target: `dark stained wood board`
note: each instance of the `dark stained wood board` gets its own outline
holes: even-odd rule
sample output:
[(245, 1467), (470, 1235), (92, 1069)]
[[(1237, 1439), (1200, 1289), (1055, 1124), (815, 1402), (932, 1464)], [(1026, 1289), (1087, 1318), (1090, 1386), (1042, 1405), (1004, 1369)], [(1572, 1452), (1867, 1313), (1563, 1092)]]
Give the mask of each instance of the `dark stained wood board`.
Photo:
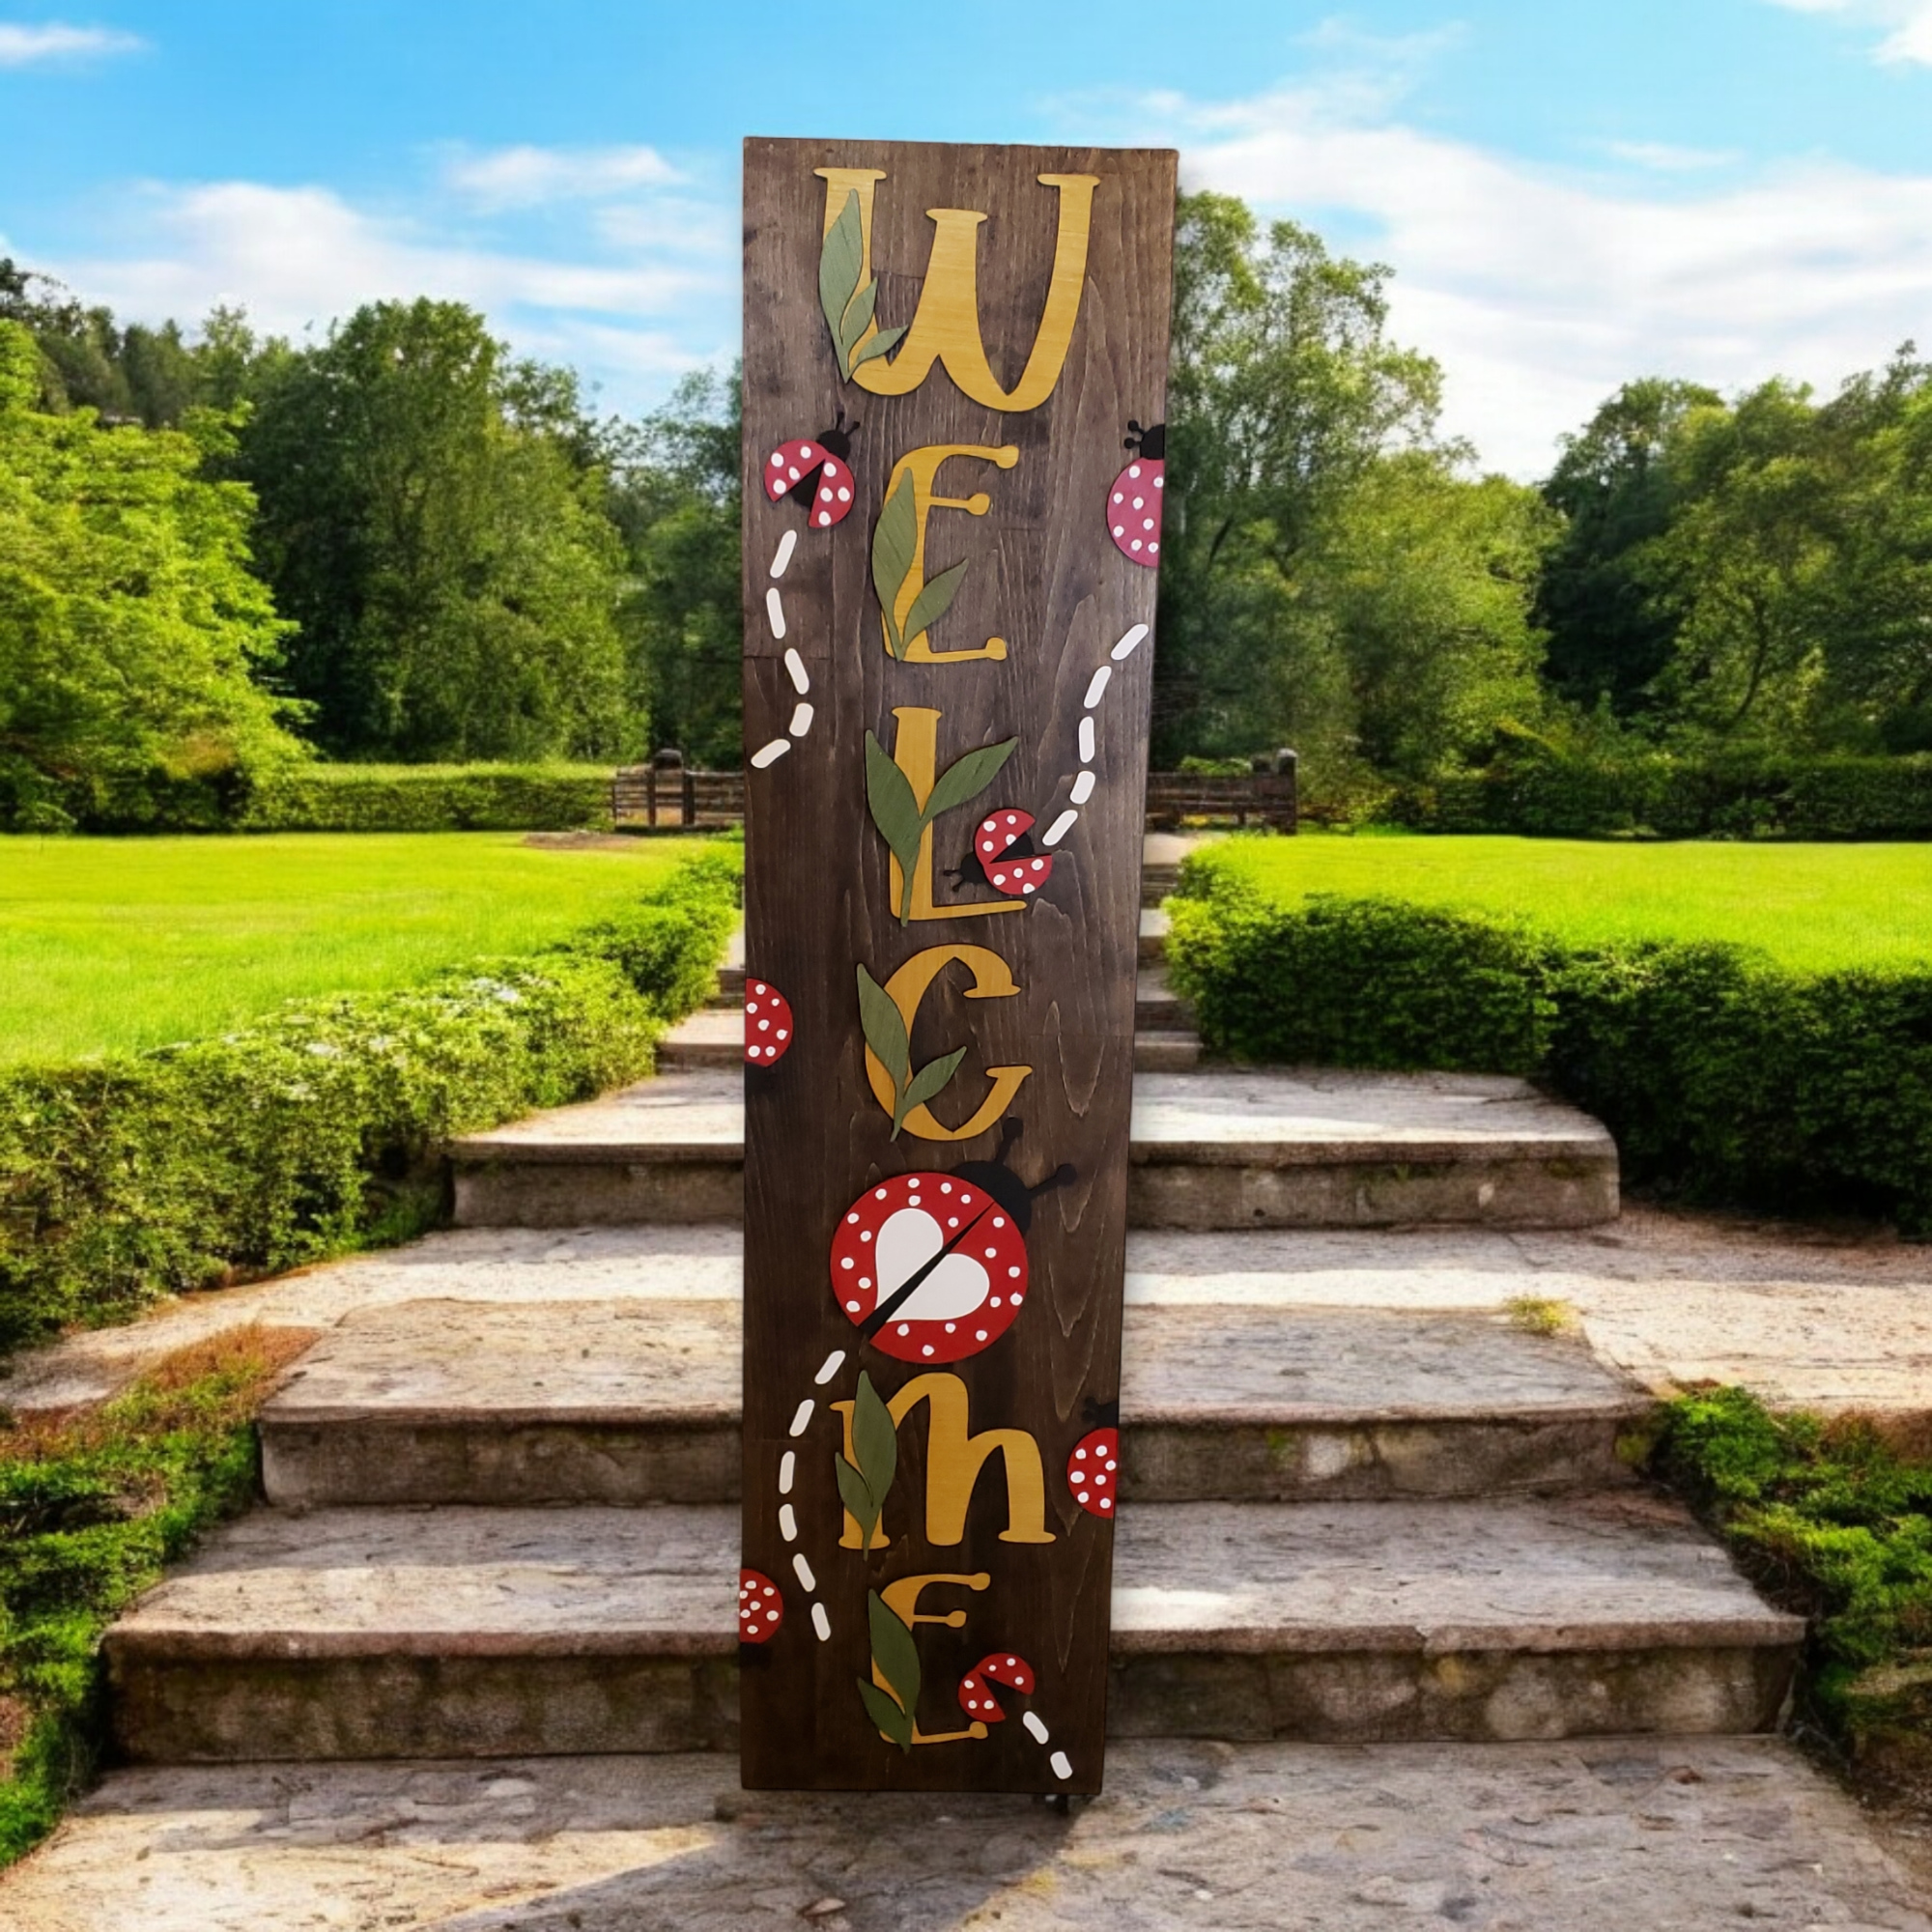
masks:
[[(746, 1071), (745, 1562), (783, 1597), (777, 1633), (742, 1646), (743, 1780), (752, 1788), (1097, 1791), (1102, 1769), (1113, 1522), (1074, 1500), (1067, 1459), (1117, 1404), (1151, 635), (1113, 655), (1154, 612), (1155, 574), (1117, 549), (1106, 519), (1130, 417), (1151, 428), (1164, 419), (1175, 172), (1173, 153), (751, 139), (745, 146), (744, 534), (748, 1000), (769, 985), (790, 1004), (782, 1057)], [(980, 1352), (926, 1365), (885, 1352), (835, 1292), (834, 1243), (855, 1204), (899, 1177), (1001, 1161), (1027, 1187), (1074, 1170), (1030, 1202), (1024, 1306)], [(976, 211), (979, 323), (993, 379), (1011, 394), (1041, 328), (1065, 201), (1039, 175), (1095, 176), (1079, 304), (1059, 380), (1037, 408), (998, 410), (964, 395), (942, 360), (908, 393), (883, 396), (844, 380), (819, 291), (829, 210), (825, 168), (878, 169), (869, 242), (879, 328), (913, 322), (937, 227), (927, 210)], [(862, 1371), (884, 1399), (929, 1372), (963, 1382), (972, 1431), (1021, 1430), (1037, 1445), (1048, 1543), (1009, 1541), (1008, 1471), (1028, 1457), (995, 1450), (981, 1468), (958, 1542), (927, 1540), (927, 1401), (902, 1419), (879, 1548), (840, 1548), (848, 1524), (835, 1465)], [(882, 983), (927, 948), (982, 947), (1009, 969), (1016, 995), (969, 999), (969, 967), (952, 961), (930, 981), (911, 1026), (911, 1069), (963, 1047), (965, 1060), (929, 1111), (947, 1128), (972, 1119), (989, 1093), (987, 1067), (1032, 1067), (1003, 1116), (967, 1142), (896, 1136), (867, 1079), (856, 967)], [(944, 654), (1007, 639), (1006, 661), (900, 662), (885, 644), (870, 552), (894, 466), (916, 447), (1016, 447), (1012, 466), (956, 456), (935, 474), (935, 496), (991, 498), (985, 515), (935, 507), (926, 526), (925, 581), (961, 560), (969, 566), (927, 645)], [(867, 794), (866, 733), (897, 750), (900, 710), (935, 710), (938, 771), (980, 747), (1018, 741), (991, 783), (933, 825), (932, 920), (902, 924)], [(859, 1681), (875, 1682), (870, 1593), (918, 1575), (984, 1576), (985, 1586), (928, 1585), (916, 1624), (921, 1735), (966, 1730), (960, 1679), (991, 1653), (1025, 1660), (1030, 1690), (983, 1686), (1006, 1713), (981, 1735), (900, 1748), (868, 1714)], [(1032, 813), (1034, 849), (1072, 804), (1083, 719), (1093, 722), (1092, 788), (1037, 893), (1016, 902), (966, 869), (975, 830), (996, 807)], [(849, 447), (850, 512), (829, 528), (763, 487), (772, 453), (833, 429), (840, 410), (860, 423)], [(1012, 1200), (1010, 1180), (976, 1201), (982, 1214)], [(881, 1211), (912, 1211), (903, 1183)], [(771, 574), (786, 531), (795, 537), (781, 576)], [(951, 1205), (927, 1182), (923, 1211)]]

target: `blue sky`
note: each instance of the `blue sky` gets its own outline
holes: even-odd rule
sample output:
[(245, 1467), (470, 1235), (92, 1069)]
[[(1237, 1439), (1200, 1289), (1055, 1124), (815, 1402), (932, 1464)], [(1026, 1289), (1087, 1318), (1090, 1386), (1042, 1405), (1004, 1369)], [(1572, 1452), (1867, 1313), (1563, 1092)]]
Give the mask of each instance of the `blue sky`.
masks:
[(1445, 364), (1448, 420), (1494, 466), (1527, 477), (1547, 469), (1558, 438), (1627, 376), (1664, 371), (1738, 387), (1781, 371), (1829, 386), (1914, 335), (1932, 347), (1932, 0), (1378, 1), (1347, 10), (1229, 0), (988, 5), (526, 4), (102, 0), (99, 10), (55, 12), (0, 2), (0, 248), (133, 317), (198, 316), (216, 300), (242, 301), (262, 325), (298, 335), (373, 297), (429, 292), (474, 301), (518, 347), (579, 366), (610, 409), (648, 408), (687, 366), (729, 357), (737, 338), (737, 147), (746, 132), (1179, 146), (1185, 182), (1227, 188), (1393, 267), (1395, 332)]

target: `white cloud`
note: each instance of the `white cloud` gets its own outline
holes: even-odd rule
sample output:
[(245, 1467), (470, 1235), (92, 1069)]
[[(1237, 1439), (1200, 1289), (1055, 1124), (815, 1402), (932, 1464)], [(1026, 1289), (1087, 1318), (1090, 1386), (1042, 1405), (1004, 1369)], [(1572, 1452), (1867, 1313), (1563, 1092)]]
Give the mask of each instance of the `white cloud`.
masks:
[(631, 191), (675, 184), (683, 178), (655, 149), (645, 146), (560, 149), (520, 145), (474, 155), (458, 153), (447, 161), (443, 177), (449, 186), (487, 209), (526, 208), (570, 200), (602, 200)]
[(137, 36), (105, 28), (78, 27), (57, 22), (39, 24), (0, 23), (0, 69), (22, 68), (31, 65), (76, 61), (137, 51), (147, 44)]
[(1610, 141), (1604, 144), (1604, 151), (1615, 158), (1655, 172), (1670, 174), (1706, 171), (1730, 165), (1740, 157), (1734, 152), (1711, 150), (1649, 141)]
[(728, 249), (735, 229), (728, 210), (694, 195), (670, 202), (615, 236), (605, 232), (607, 209), (585, 223), (551, 216), (517, 226), (471, 229), (458, 216), (438, 220), (433, 197), (408, 218), (359, 208), (329, 188), (230, 182), (192, 185), (152, 185), (133, 192), (124, 212), (138, 246), (45, 260), (14, 239), (9, 245), (83, 296), (131, 319), (194, 321), (218, 302), (244, 306), (258, 329), (300, 338), (372, 300), (428, 296), (469, 302), (521, 351), (570, 363), (603, 388), (602, 405), (630, 411), (655, 402), (684, 369), (726, 353), (736, 307), (737, 266)]
[(1836, 14), (1885, 31), (1877, 48), (1877, 58), (1883, 62), (1932, 65), (1932, 0), (1770, 0), (1774, 4), (1793, 12)]
[(1350, 236), (1347, 251), (1391, 264), (1391, 331), (1441, 360), (1446, 374), (1445, 427), (1472, 440), (1487, 463), (1524, 477), (1547, 472), (1562, 432), (1577, 428), (1623, 382), (1653, 372), (1706, 382), (1729, 392), (1782, 373), (1831, 390), (1848, 373), (1878, 364), (1932, 317), (1932, 175), (1887, 175), (1819, 159), (1788, 163), (1708, 184), (1637, 170), (1569, 171), (1533, 164), (1384, 118), (1337, 116), (1326, 89), (1284, 87), (1242, 102), (1195, 103), (1170, 97), (1143, 99), (1128, 116), (1137, 141), (1170, 140), (1182, 149), (1182, 183), (1236, 193), (1264, 212)]

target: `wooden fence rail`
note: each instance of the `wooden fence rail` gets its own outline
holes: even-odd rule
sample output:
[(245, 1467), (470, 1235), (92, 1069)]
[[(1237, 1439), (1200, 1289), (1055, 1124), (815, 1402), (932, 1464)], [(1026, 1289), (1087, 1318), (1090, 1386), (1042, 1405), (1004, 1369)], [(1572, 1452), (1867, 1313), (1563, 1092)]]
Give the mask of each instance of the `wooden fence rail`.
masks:
[[(1186, 821), (1263, 826), (1293, 834), (1297, 826), (1296, 776), (1292, 762), (1285, 771), (1226, 777), (1175, 773), (1151, 773), (1148, 782), (1147, 822), (1150, 829), (1172, 829)], [(639, 766), (616, 771), (611, 782), (611, 814), (613, 825), (639, 824), (649, 827), (721, 828), (744, 822), (744, 780), (741, 772), (707, 772), (677, 766)]]

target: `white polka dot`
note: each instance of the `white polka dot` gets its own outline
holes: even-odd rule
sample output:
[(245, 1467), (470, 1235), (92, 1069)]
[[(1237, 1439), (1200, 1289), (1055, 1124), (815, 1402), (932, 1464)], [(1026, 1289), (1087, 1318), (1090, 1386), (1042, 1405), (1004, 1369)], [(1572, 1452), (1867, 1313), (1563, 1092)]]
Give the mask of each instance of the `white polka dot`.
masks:
[(800, 459), (808, 464), (812, 460), (813, 450), (811, 443), (806, 442), (800, 445)]
[(1156, 475), (1153, 480), (1153, 488), (1160, 491), (1164, 486), (1164, 475)]
[(787, 472), (790, 479), (794, 481), (798, 480), (800, 476), (800, 470), (795, 467), (789, 467)]
[(783, 468), (783, 458), (781, 452), (775, 452), (770, 459), (773, 468)]
[(1141, 472), (1139, 464), (1129, 465), (1127, 473), (1130, 478), (1138, 478)]
[(832, 520), (830, 512), (821, 512), (817, 521), (821, 527), (829, 526)]
[(838, 491), (838, 499), (841, 502), (849, 502), (851, 498), (851, 492), (849, 488), (841, 487)]

